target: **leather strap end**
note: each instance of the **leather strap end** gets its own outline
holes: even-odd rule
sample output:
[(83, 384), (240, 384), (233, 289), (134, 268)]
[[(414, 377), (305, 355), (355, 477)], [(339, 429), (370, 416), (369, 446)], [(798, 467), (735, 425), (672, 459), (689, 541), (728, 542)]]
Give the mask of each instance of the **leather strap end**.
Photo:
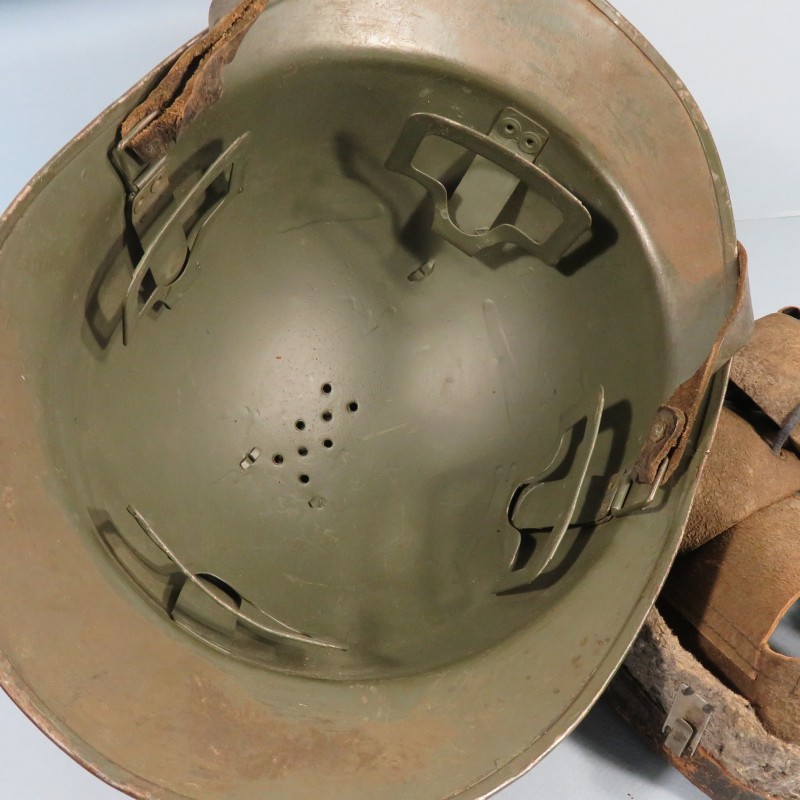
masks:
[(123, 138), (150, 115), (154, 118), (130, 141), (130, 148), (144, 163), (152, 163), (164, 156), (180, 135), (197, 117), (201, 112), (215, 104), (221, 97), (223, 90), (223, 69), (235, 56), (246, 34), (266, 7), (268, 0), (246, 0), (221, 18), (217, 24), (187, 48), (148, 97), (130, 113), (123, 123), (121, 131)]

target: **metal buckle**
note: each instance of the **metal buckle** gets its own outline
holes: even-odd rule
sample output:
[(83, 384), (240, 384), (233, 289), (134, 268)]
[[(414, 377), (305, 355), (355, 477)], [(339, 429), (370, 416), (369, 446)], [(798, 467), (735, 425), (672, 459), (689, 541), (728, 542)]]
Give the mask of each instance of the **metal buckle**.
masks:
[(674, 755), (680, 759), (688, 748), (688, 757), (693, 756), (708, 726), (714, 707), (694, 692), (692, 688), (684, 684), (676, 694), (666, 720), (662, 728), (662, 732), (666, 733), (665, 746)]
[(670, 458), (665, 458), (660, 466), (653, 483), (649, 485), (646, 497), (627, 506), (625, 505), (632, 493), (636, 491), (636, 487), (645, 486), (634, 481), (630, 472), (623, 473), (614, 491), (607, 511), (596, 524), (602, 524), (611, 520), (625, 517), (648, 510), (655, 504), (658, 491), (664, 483), (664, 478), (669, 468)]
[[(142, 317), (160, 304), (165, 304), (176, 285), (196, 273), (200, 265), (196, 259), (190, 257), (207, 225), (230, 196), (242, 192), (244, 175), (243, 156), (250, 134), (245, 133), (239, 137), (211, 164), (188, 190), (182, 189), (180, 201), (174, 196), (167, 172), (167, 155), (150, 165), (144, 165), (135, 160), (129, 152), (130, 142), (157, 116), (155, 111), (139, 122), (111, 151), (110, 158), (127, 191), (126, 213), (129, 229), (139, 242), (141, 254), (126, 292), (123, 308), (123, 344), (128, 345)], [(221, 176), (226, 176), (225, 186), (207, 206), (203, 206), (204, 196)], [(191, 220), (191, 230), (185, 228)]]

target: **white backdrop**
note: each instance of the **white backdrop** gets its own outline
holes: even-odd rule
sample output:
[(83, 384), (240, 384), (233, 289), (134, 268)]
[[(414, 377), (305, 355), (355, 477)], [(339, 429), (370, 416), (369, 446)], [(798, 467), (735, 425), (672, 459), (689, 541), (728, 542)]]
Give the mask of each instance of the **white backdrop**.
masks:
[[(788, 304), (800, 304), (800, 154), (800, 51), (796, 39), (800, 23), (800, 4), (793, 0), (757, 3), (747, 0), (618, 0), (617, 6), (661, 51), (696, 97), (716, 138), (731, 189), (739, 236), (751, 254), (751, 282), (756, 315), (762, 315)], [(0, 0), (0, 209), (4, 208), (40, 166), (100, 111), (153, 66), (206, 24), (207, 0)], [(500, 800), (599, 798), (605, 800), (685, 800), (704, 797), (678, 774), (645, 748), (601, 701), (575, 733), (526, 777), (500, 794)], [(19, 800), (119, 800), (123, 796), (86, 773), (40, 734), (0, 691), (0, 798)]]

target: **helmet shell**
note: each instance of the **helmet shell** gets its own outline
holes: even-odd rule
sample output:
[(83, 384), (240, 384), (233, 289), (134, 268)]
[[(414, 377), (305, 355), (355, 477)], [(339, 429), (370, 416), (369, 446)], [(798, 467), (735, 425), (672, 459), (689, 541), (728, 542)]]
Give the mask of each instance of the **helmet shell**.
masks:
[[(192, 244), (186, 279), (123, 340), (124, 297), (142, 254), (132, 247), (125, 189), (109, 158), (122, 123), (168, 69), (164, 64), (107, 111), (45, 168), (3, 217), (0, 233), (0, 414), (12, 421), (0, 457), (12, 511), (0, 523), (7, 556), (0, 568), (0, 638), (5, 686), (48, 733), (79, 759), (136, 796), (211, 798), (305, 797), (484, 797), (530, 767), (575, 725), (611, 677), (650, 607), (674, 555), (722, 394), (724, 375), (713, 381), (684, 461), (651, 510), (598, 524), (615, 477), (633, 465), (651, 433), (652, 415), (706, 360), (735, 302), (739, 263), (728, 198), (712, 142), (687, 92), (640, 36), (603, 2), (503, 2), (491, 16), (478, 4), (299, 1), (272, 5), (255, 23), (225, 74), (225, 94), (186, 129), (169, 154), (168, 182), (186, 195), (221, 157), (224, 200)], [(468, 253), (430, 228), (434, 209), (423, 187), (387, 165), (411, 116), (426, 113), (486, 135), (507, 108), (546, 130), (547, 142), (535, 164), (588, 210), (592, 234), (553, 265), (517, 248)], [(536, 580), (509, 587), (515, 568), (534, 558), (570, 502), (576, 503), (558, 553)], [(438, 142), (421, 144), (413, 163), (457, 185), (463, 153)], [(257, 635), (205, 603), (209, 592), (226, 604), (265, 613), (282, 636)], [(156, 271), (171, 269), (169, 243), (152, 258)], [(546, 213), (536, 205), (519, 212), (531, 226)]]

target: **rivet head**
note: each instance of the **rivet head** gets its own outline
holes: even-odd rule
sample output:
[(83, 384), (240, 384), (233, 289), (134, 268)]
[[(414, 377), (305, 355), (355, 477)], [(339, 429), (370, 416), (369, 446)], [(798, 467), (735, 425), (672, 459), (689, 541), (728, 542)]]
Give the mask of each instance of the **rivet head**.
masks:
[(499, 123), (498, 127), (502, 136), (510, 139), (514, 139), (518, 137), (521, 130), (521, 126), (518, 120), (512, 117), (504, 117)]
[(543, 143), (541, 138), (536, 132), (524, 132), (519, 138), (519, 146), (522, 151), (528, 154), (534, 154), (541, 150)]
[(651, 431), (651, 437), (650, 437), (652, 441), (660, 441), (665, 435), (667, 431), (667, 427), (665, 422), (658, 420), (654, 425)]

